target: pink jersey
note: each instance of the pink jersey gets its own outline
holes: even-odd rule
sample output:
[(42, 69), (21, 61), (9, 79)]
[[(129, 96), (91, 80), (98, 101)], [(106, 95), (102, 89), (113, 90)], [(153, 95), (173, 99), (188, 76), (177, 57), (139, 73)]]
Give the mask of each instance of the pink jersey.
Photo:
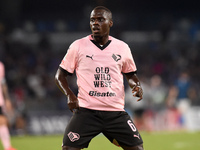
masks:
[(4, 81), (5, 72), (3, 63), (1, 61), (0, 63), (0, 107), (4, 105), (4, 101), (2, 89), (2, 84)]
[(79, 106), (82, 107), (95, 110), (114, 111), (124, 111), (124, 98), (125, 94), (124, 90), (123, 75), (122, 73), (127, 73), (136, 71), (136, 66), (132, 56), (131, 51), (127, 44), (113, 37), (109, 36), (109, 42), (102, 47), (94, 42), (91, 35), (90, 35), (81, 39), (77, 40), (71, 44), (67, 52), (60, 65), (64, 69), (71, 73), (72, 73), (76, 70), (78, 90), (78, 94)]

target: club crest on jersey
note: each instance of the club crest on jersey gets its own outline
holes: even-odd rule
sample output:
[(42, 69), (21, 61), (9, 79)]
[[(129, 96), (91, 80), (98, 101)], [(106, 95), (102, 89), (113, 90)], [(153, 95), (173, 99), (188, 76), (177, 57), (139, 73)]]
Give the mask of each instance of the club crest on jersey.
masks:
[(113, 54), (112, 57), (116, 62), (120, 60), (121, 59), (121, 55), (115, 54)]
[(69, 138), (71, 142), (72, 142), (76, 141), (80, 139), (80, 135), (78, 133), (70, 132), (69, 131), (68, 136)]

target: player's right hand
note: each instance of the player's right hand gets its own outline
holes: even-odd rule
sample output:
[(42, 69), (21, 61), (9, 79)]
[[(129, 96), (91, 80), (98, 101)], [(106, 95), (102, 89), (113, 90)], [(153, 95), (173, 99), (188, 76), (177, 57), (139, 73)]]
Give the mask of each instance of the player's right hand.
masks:
[(67, 96), (68, 100), (68, 106), (71, 112), (74, 112), (75, 109), (79, 109), (79, 102), (77, 98), (74, 94), (70, 94)]

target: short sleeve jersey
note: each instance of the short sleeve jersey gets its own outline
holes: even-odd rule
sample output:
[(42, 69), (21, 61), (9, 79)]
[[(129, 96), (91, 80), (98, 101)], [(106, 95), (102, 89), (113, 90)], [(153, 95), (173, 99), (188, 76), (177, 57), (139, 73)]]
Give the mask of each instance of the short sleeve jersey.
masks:
[(95, 110), (114, 111), (124, 111), (124, 98), (125, 96), (123, 78), (123, 73), (136, 72), (136, 66), (132, 56), (131, 50), (126, 43), (111, 36), (109, 36), (109, 40), (107, 44), (103, 46), (97, 45), (93, 40), (91, 34), (81, 39), (74, 41), (70, 46), (67, 52), (60, 65), (60, 67), (72, 74), (75, 70), (76, 71), (78, 90), (78, 94), (79, 106), (82, 107)]
[(5, 72), (3, 63), (1, 61), (0, 63), (0, 107), (4, 105), (4, 101), (2, 89), (2, 84), (4, 81)]

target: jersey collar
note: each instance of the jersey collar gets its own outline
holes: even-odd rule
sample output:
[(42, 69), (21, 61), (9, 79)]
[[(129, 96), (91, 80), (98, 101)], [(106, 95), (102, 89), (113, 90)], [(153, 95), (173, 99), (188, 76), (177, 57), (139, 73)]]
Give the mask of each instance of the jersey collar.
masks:
[(89, 37), (90, 41), (94, 43), (99, 49), (104, 50), (111, 42), (111, 38), (113, 37), (109, 36), (109, 40), (108, 41), (105, 45), (101, 46), (93, 40), (92, 35), (89, 35)]

